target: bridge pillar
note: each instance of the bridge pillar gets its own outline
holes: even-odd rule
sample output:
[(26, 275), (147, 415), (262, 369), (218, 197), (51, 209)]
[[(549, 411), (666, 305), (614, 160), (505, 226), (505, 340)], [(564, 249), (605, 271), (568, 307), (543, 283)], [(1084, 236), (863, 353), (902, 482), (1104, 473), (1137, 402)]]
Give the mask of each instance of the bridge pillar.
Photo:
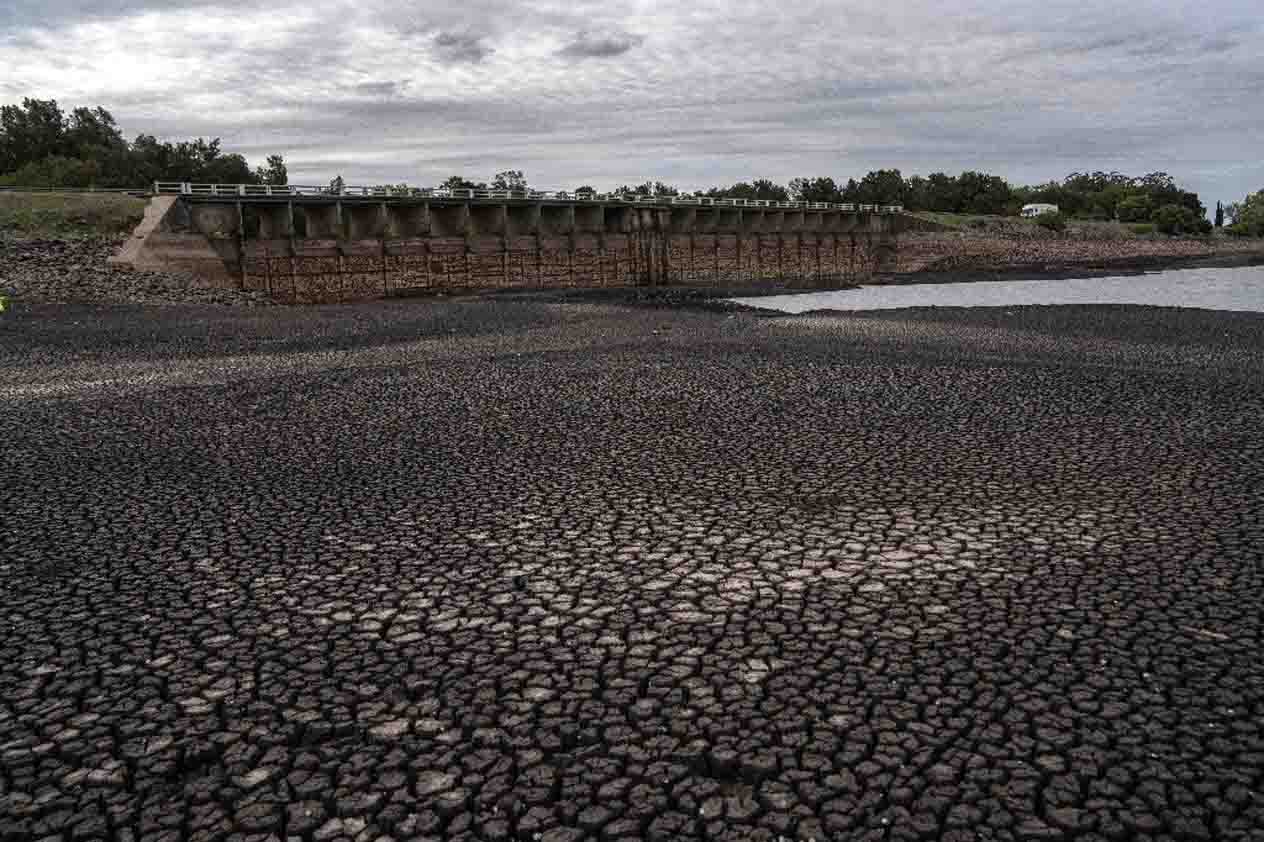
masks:
[(338, 209), (335, 204), (303, 204), (299, 208), (305, 219), (306, 225), (306, 238), (311, 239), (340, 239), (340, 230)]
[(508, 236), (526, 236), (536, 234), (540, 226), (541, 206), (537, 205), (520, 205), (508, 206), (506, 214), (506, 232)]
[(507, 209), (505, 205), (466, 205), (466, 211), (468, 216), (469, 234), (477, 236), (499, 235), (504, 233), (506, 228)]
[(408, 239), (423, 236), (428, 232), (429, 228), (427, 209), (423, 203), (412, 205), (387, 205), (386, 212), (386, 226), (385, 237), (397, 239)]
[(258, 238), (262, 240), (281, 239), (287, 239), (293, 235), (292, 223), (288, 205), (268, 205), (257, 207), (256, 211), (259, 223)]
[(469, 206), (465, 204), (433, 204), (429, 204), (430, 235), (440, 237), (459, 237), (466, 236), (469, 232)]
[(694, 231), (697, 225), (698, 209), (691, 207), (673, 207), (670, 211), (670, 230), (675, 233), (690, 233)]
[(382, 205), (346, 205), (343, 210), (347, 240), (361, 240), (378, 239), (384, 234), (386, 226)]

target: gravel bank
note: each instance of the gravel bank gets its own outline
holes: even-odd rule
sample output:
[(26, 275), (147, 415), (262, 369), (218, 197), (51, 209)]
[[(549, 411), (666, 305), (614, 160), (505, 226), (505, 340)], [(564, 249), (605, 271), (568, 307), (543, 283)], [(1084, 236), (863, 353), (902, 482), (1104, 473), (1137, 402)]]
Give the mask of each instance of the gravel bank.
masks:
[(110, 266), (105, 261), (118, 250), (122, 240), (105, 238), (47, 239), (11, 239), (0, 236), (0, 293), (22, 302), (43, 303), (87, 302), (101, 304), (177, 304), (186, 303), (237, 306), (257, 306), (270, 303), (263, 293), (211, 288), (184, 274), (137, 271)]
[(346, 307), (252, 309), (22, 306), (0, 317), (0, 437), (8, 457), (0, 502), (0, 835), (8, 839), (823, 839), (1261, 839), (1264, 822), (1264, 316), (1139, 308), (1042, 308), (779, 318), (565, 301), (386, 301)]

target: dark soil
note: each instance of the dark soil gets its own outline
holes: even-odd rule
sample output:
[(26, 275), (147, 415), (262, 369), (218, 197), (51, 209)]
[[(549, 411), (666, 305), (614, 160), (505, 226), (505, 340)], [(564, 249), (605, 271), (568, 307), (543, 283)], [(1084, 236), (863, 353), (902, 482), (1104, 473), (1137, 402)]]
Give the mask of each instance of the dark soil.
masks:
[(0, 317), (0, 443), (0, 840), (243, 840), (836, 840), (1260, 840), (1264, 828), (1264, 316), (1129, 307), (935, 311), (797, 318), (567, 301), (405, 300), (320, 308), (109, 307), (16, 304)]

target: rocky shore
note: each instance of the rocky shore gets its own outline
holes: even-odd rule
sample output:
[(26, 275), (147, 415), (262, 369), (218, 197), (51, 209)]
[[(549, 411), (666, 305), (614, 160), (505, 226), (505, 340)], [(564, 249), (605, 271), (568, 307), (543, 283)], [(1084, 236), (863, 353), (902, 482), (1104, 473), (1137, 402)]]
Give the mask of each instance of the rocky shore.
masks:
[(934, 282), (935, 277), (963, 279), (991, 279), (1000, 274), (1021, 274), (1045, 277), (1074, 276), (1105, 272), (1138, 271), (1180, 267), (1218, 261), (1230, 266), (1254, 260), (1264, 262), (1264, 241), (1247, 239), (1105, 237), (1080, 235), (1058, 235), (1025, 225), (1026, 230), (1010, 227), (998, 232), (949, 232), (911, 233), (901, 236), (896, 267), (881, 276), (885, 282), (906, 282), (914, 276), (921, 282)]
[[(1115, 274), (1192, 266), (1235, 265), (1264, 262), (1264, 243), (1252, 240), (1219, 240), (1056, 237), (1006, 229), (1003, 236), (995, 233), (911, 233), (901, 236), (898, 263), (893, 270), (878, 274), (870, 283), (887, 284), (964, 282), (1018, 278), (1041, 279)], [(117, 238), (0, 239), (0, 293), (17, 302), (172, 305), (184, 303), (254, 307), (273, 303), (264, 292), (216, 288), (182, 273), (137, 271), (108, 265), (105, 259), (115, 253), (122, 241)], [(808, 291), (791, 282), (773, 286), (710, 288), (671, 287), (533, 291), (490, 293), (509, 298), (519, 296), (629, 303), (653, 307), (701, 307), (712, 310), (738, 308), (723, 299)]]
[(0, 238), (0, 294), (25, 303), (165, 304), (190, 303), (233, 306), (258, 306), (270, 303), (264, 293), (213, 288), (193, 277), (178, 273), (136, 271), (109, 266), (105, 260), (115, 253), (123, 240), (116, 238), (13, 239)]

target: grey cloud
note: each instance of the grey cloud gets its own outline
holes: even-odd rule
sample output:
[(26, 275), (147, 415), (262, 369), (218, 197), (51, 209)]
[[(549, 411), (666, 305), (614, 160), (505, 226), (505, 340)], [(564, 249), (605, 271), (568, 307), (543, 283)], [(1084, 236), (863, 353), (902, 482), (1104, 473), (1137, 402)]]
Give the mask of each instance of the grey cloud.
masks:
[(386, 97), (394, 95), (401, 92), (401, 83), (397, 81), (377, 81), (360, 83), (353, 86), (353, 90), (357, 93), (367, 96), (376, 97)]
[(597, 33), (581, 31), (568, 44), (558, 51), (559, 55), (569, 58), (579, 59), (588, 58), (605, 58), (617, 56), (627, 52), (643, 43), (644, 37), (633, 33), (623, 32)]
[[(123, 0), (108, 4), (86, 0), (10, 0), (0, 12), (0, 68), (0, 103), (35, 96), (110, 108), (130, 135), (142, 131), (168, 137), (219, 136), (258, 163), (268, 152), (284, 152), (295, 178), (326, 182), (337, 166), (350, 182), (429, 182), (460, 171), (482, 179), (503, 168), (522, 168), (534, 185), (610, 185), (657, 176), (689, 187), (760, 176), (783, 180), (800, 175), (860, 176), (870, 168), (898, 166), (907, 173), (981, 168), (1021, 182), (1063, 177), (1073, 169), (1167, 170), (1209, 199), (1233, 199), (1264, 186), (1252, 141), (1264, 132), (1263, 72), (1257, 64), (1264, 42), (1254, 0), (1223, 0), (1211, 21), (1201, 0), (1135, 0), (1126, 15), (1092, 0), (965, 0), (948, 16), (931, 0), (898, 0), (885, 6), (806, 0), (775, 10), (762, 0), (621, 3), (616, 0), (418, 0), (408, 5), (382, 0), (279, 0), (266, 12), (239, 0)], [(152, 73), (134, 74), (107, 46), (116, 39), (141, 50)], [(84, 19), (96, 23), (87, 34), (65, 25)], [(190, 37), (191, 8), (206, 31)], [(151, 12), (142, 27), (128, 21), (138, 11)], [(242, 38), (257, 25), (268, 37)]]
[(24, 29), (54, 29), (73, 23), (114, 19), (148, 11), (199, 8), (230, 9), (234, 7), (254, 5), (248, 0), (170, 0), (166, 3), (155, 0), (112, 0), (105, 2), (98, 0), (10, 0), (0, 6), (0, 39), (6, 38), (9, 32)]
[(434, 37), (432, 42), (437, 56), (447, 62), (459, 63), (463, 62), (478, 63), (495, 51), (483, 42), (483, 38), (479, 36), (446, 32), (440, 32)]

